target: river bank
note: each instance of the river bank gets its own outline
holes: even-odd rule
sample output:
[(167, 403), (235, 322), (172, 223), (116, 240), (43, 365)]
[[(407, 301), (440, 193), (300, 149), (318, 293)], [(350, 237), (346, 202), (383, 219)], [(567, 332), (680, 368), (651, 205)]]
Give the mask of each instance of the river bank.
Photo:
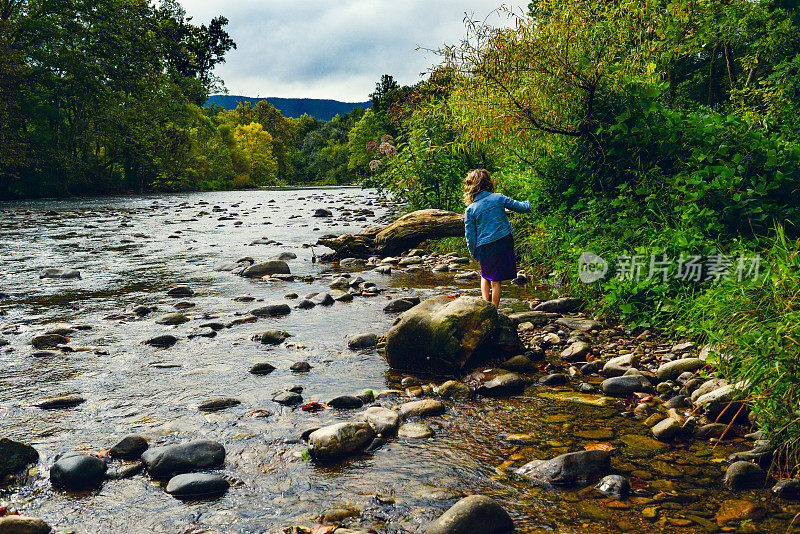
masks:
[[(399, 313), (383, 311), (391, 300), (450, 294), (477, 295), (474, 267), (453, 256), (408, 253), (379, 273), (373, 264), (329, 265), (314, 261), (321, 250), (307, 246), (323, 235), (350, 231), (391, 219), (397, 207), (374, 192), (313, 190), (181, 195), (5, 205), (0, 241), (4, 254), (3, 347), (0, 408), (6, 437), (35, 446), (40, 458), (2, 487), (4, 506), (43, 519), (57, 530), (83, 532), (280, 532), (289, 527), (325, 524), (387, 532), (422, 531), (463, 495), (486, 494), (507, 510), (519, 532), (702, 531), (721, 529), (764, 531), (785, 530), (796, 510), (764, 489), (727, 490), (722, 482), (729, 455), (752, 448), (738, 428), (717, 443), (683, 433), (667, 442), (657, 441), (643, 421), (657, 411), (648, 393), (634, 406), (624, 397), (574, 393), (585, 382), (599, 391), (602, 377), (576, 374), (578, 358), (568, 363), (559, 355), (581, 337), (598, 360), (639, 353), (642, 375), (652, 371), (665, 355), (697, 354), (700, 347), (673, 348), (673, 344), (610, 324), (576, 334), (552, 317), (543, 325), (520, 321), (519, 332), (534, 357), (532, 367), (516, 371), (529, 384), (521, 395), (498, 397), (471, 394), (464, 398), (437, 394), (445, 380), (391, 371), (378, 346), (348, 347), (349, 340), (360, 334), (384, 335)], [(217, 442), (225, 449), (224, 463), (204, 469), (231, 484), (221, 498), (181, 501), (165, 492), (167, 484), (126, 460), (108, 459), (108, 477), (98, 487), (78, 492), (51, 487), (56, 455), (70, 451), (106, 451), (127, 434), (141, 434), (152, 448), (201, 440)], [(309, 410), (276, 402), (299, 393), (303, 405), (363, 394), (370, 389), (377, 402), (390, 410), (422, 398), (441, 402), (445, 413), (410, 422), (427, 426), (432, 436), (415, 438), (409, 431), (369, 453), (357, 452), (335, 462), (309, 458), (303, 435), (311, 428), (357, 420), (367, 407)], [(590, 485), (561, 489), (541, 488), (513, 471), (531, 461), (589, 448), (610, 449), (612, 472), (627, 477), (635, 493), (621, 501), (592, 492)], [(292, 274), (252, 279), (214, 268), (248, 256), (260, 261), (283, 255)], [(511, 313), (530, 312), (532, 302), (548, 300), (550, 292), (530, 285), (512, 287), (503, 303)], [(752, 502), (751, 517), (717, 520), (732, 500)], [(473, 390), (503, 372), (489, 364), (463, 381)], [(47, 409), (36, 406), (45, 398), (64, 394), (79, 396), (84, 402)], [(78, 269), (81, 278), (38, 279), (45, 268)], [(48, 332), (70, 338), (50, 347), (34, 347), (31, 340)], [(289, 307), (289, 314), (251, 313), (277, 301)], [(141, 343), (160, 336), (174, 336), (176, 344), (164, 349)], [(264, 333), (277, 330), (292, 335), (274, 345), (264, 342)], [(563, 374), (558, 387), (538, 384), (541, 376)], [(326, 307), (321, 293), (340, 298)], [(349, 275), (348, 289), (342, 290), (341, 274)], [(316, 305), (304, 309), (297, 306), (304, 299)], [(331, 215), (313, 216), (321, 208)]]

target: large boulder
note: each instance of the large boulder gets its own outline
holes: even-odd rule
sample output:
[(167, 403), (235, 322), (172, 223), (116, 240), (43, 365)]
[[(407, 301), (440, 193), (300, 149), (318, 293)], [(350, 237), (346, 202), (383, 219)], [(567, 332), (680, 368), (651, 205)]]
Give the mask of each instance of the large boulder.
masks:
[(345, 422), (327, 426), (314, 431), (309, 436), (309, 449), (312, 456), (318, 459), (332, 459), (341, 457), (359, 450), (368, 445), (375, 435), (373, 428), (366, 422)]
[(471, 495), (460, 500), (435, 521), (427, 527), (425, 534), (511, 534), (514, 530), (514, 525), (510, 516), (500, 505), (490, 498), (482, 495)]
[(610, 469), (610, 455), (608, 451), (596, 450), (586, 450), (561, 455), (549, 460), (535, 460), (528, 463), (516, 470), (517, 474), (530, 480), (535, 484), (565, 486), (585, 485), (609, 473)]
[(448, 211), (433, 209), (415, 211), (402, 216), (379, 232), (375, 238), (378, 250), (384, 255), (390, 255), (414, 248), (422, 242), (429, 239), (437, 239), (451, 237), (462, 237), (464, 232), (464, 220), (463, 215)]
[(156, 478), (166, 478), (178, 474), (190, 472), (199, 469), (214, 468), (223, 464), (225, 456), (225, 449), (220, 443), (206, 440), (199, 440), (186, 443), (150, 448), (141, 455), (141, 459), (145, 464), (150, 475)]
[(29, 445), (6, 438), (0, 438), (0, 480), (3, 480), (6, 476), (16, 474), (29, 464), (37, 461), (39, 457), (38, 453), (34, 448)]
[(510, 321), (501, 320), (496, 308), (492, 304), (477, 297), (464, 296), (456, 298), (446, 295), (428, 299), (400, 315), (387, 334), (385, 353), (390, 366), (395, 369), (441, 375), (455, 375), (461, 373), (468, 364), (477, 364), (489, 353), (499, 348), (512, 353), (521, 351), (522, 344)]
[(370, 227), (355, 235), (347, 234), (323, 237), (318, 240), (316, 244), (328, 247), (336, 251), (335, 256), (341, 258), (351, 257), (358, 258), (368, 258), (375, 255), (392, 255), (414, 248), (427, 239), (439, 239), (449, 237), (462, 237), (464, 233), (464, 222), (463, 215), (448, 211), (429, 209), (415, 211), (405, 215), (385, 227)]

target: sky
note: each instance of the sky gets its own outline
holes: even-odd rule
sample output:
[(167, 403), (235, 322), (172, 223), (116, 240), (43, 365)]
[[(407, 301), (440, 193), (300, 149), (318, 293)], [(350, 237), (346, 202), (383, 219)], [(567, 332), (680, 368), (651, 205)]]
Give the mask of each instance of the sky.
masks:
[[(225, 63), (216, 67), (215, 74), (223, 79), (230, 94), (257, 97), (322, 98), (353, 102), (366, 101), (382, 74), (391, 74), (402, 86), (418, 82), (421, 74), (438, 62), (438, 56), (417, 48), (435, 49), (447, 44), (457, 44), (465, 35), (464, 16), (468, 15), (474, 20), (484, 20), (497, 26), (509, 24), (509, 18), (496, 12), (502, 0), (291, 0), (228, 0), (224, 3), (205, 0), (182, 0), (181, 3), (194, 24), (207, 24), (214, 16), (223, 15), (229, 19), (227, 31), (237, 44), (237, 49), (227, 52)], [(512, 0), (503, 4), (518, 14), (523, 14), (528, 1)]]

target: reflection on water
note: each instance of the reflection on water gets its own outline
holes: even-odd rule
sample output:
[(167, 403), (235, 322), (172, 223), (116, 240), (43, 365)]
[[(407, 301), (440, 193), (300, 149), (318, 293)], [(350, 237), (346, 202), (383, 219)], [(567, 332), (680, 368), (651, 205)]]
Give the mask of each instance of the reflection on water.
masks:
[[(0, 419), (6, 436), (33, 444), (43, 457), (37, 471), (22, 488), (4, 496), (22, 512), (42, 517), (55, 527), (85, 532), (277, 532), (289, 524), (313, 524), (319, 515), (336, 508), (353, 508), (359, 513), (348, 521), (384, 532), (415, 532), (464, 494), (482, 492), (500, 501), (512, 514), (520, 532), (606, 532), (610, 530), (652, 531), (654, 526), (641, 517), (656, 492), (678, 495), (659, 503), (663, 514), (712, 519), (721, 498), (719, 459), (743, 446), (678, 445), (654, 458), (642, 457), (618, 440), (623, 434), (644, 434), (642, 423), (620, 419), (616, 410), (540, 397), (535, 387), (524, 396), (508, 400), (477, 400), (448, 403), (448, 413), (429, 422), (437, 434), (428, 440), (395, 439), (376, 452), (327, 465), (304, 460), (299, 435), (308, 428), (352, 418), (357, 412), (325, 411), (313, 414), (282, 407), (270, 400), (274, 392), (289, 384), (302, 385), (304, 401), (325, 401), (342, 394), (399, 387), (400, 376), (390, 372), (377, 351), (348, 351), (346, 340), (361, 332), (385, 333), (394, 318), (381, 312), (386, 299), (401, 294), (476, 293), (475, 286), (456, 284), (448, 274), (414, 273), (385, 276), (365, 271), (361, 276), (388, 290), (380, 296), (306, 310), (293, 310), (289, 316), (223, 329), (213, 338), (187, 338), (204, 321), (230, 322), (265, 301), (282, 300), (285, 293), (307, 294), (325, 289), (330, 280), (329, 266), (312, 262), (312, 249), (301, 247), (323, 234), (358, 231), (392, 208), (374, 192), (346, 188), (212, 193), (0, 204), (0, 283), (3, 337), (11, 343), (0, 356)], [(78, 494), (51, 489), (46, 470), (58, 452), (75, 449), (102, 450), (132, 432), (143, 434), (156, 444), (201, 438), (220, 440), (228, 451), (223, 473), (234, 482), (230, 491), (218, 500), (185, 503), (171, 498), (144, 474), (121, 480), (107, 480), (100, 491)], [(576, 430), (614, 429), (607, 441), (619, 448), (613, 464), (619, 472), (647, 478), (640, 500), (615, 505), (580, 491), (541, 490), (508, 475), (508, 467), (582, 448), (593, 440), (576, 437)], [(315, 282), (263, 282), (213, 271), (213, 266), (245, 256), (265, 259), (287, 251), (298, 255), (290, 263), (293, 274), (323, 276)], [(92, 326), (69, 335), (75, 352), (38, 356), (28, 343), (33, 335), (62, 324)], [(78, 392), (88, 401), (73, 409), (46, 411), (30, 406), (37, 398)], [(184, 311), (192, 320), (178, 327), (157, 326), (155, 318), (183, 300), (196, 305)], [(253, 334), (273, 327), (287, 330), (294, 337), (277, 348), (251, 341)], [(197, 411), (198, 402), (217, 395), (241, 399), (239, 406), (211, 414)], [(79, 268), (81, 280), (39, 280), (38, 272), (47, 267)], [(159, 351), (140, 342), (167, 332), (181, 339), (173, 348)], [(141, 304), (160, 310), (141, 319), (103, 319)], [(662, 519), (657, 529), (678, 532), (704, 531), (697, 521), (678, 525)], [(197, 294), (185, 299), (170, 299), (165, 291), (179, 284), (189, 284)], [(250, 375), (247, 368), (266, 360), (278, 369), (267, 376)], [(509, 288), (510, 303), (537, 295), (530, 289)], [(308, 374), (293, 374), (288, 366), (302, 359), (314, 366)], [(334, 218), (311, 217), (319, 206), (333, 210)], [(266, 237), (280, 244), (250, 246), (251, 241)], [(364, 220), (350, 210), (363, 208), (375, 211)], [(249, 304), (232, 299), (242, 294), (257, 298)], [(272, 411), (269, 417), (256, 417), (258, 409)], [(402, 400), (390, 397), (381, 401), (390, 406)]]

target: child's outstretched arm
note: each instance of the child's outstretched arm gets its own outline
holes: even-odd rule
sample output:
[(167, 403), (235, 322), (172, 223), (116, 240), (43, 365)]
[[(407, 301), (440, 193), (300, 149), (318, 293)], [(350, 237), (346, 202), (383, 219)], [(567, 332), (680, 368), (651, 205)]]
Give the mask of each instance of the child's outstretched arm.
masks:
[(470, 256), (475, 259), (476, 249), (477, 233), (475, 220), (472, 216), (470, 210), (465, 211), (465, 235)]
[(531, 211), (532, 207), (529, 201), (520, 202), (504, 195), (502, 196), (504, 203), (504, 207), (512, 211), (525, 213)]

